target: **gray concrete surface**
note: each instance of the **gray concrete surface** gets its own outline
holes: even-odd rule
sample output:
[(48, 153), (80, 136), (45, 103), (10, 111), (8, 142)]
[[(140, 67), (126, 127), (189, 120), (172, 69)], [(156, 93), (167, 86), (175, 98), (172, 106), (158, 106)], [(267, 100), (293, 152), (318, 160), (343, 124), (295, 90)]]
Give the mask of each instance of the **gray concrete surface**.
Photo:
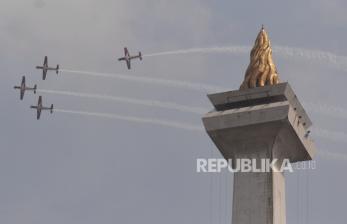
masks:
[[(208, 95), (215, 109), (205, 115), (202, 119), (206, 130), (214, 143), (226, 159), (237, 159), (246, 158), (259, 160), (263, 159), (288, 159), (292, 162), (311, 160), (315, 152), (314, 142), (306, 135), (311, 122), (288, 83), (283, 83), (278, 85), (262, 87), (240, 91), (234, 91)], [(232, 224), (267, 224), (271, 223), (286, 224), (285, 199), (285, 179), (283, 173), (271, 171), (266, 173), (234, 173)]]

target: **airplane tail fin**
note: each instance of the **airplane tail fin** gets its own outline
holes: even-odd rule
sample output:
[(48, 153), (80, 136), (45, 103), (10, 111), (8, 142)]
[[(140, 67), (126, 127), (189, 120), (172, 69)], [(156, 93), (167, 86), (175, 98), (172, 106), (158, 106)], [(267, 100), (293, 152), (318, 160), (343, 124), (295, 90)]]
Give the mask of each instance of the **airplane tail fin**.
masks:
[(34, 90), (34, 94), (36, 94), (37, 89), (37, 85), (35, 83), (33, 90)]
[(56, 74), (60, 73), (59, 72), (59, 63), (56, 68)]
[(142, 59), (142, 54), (143, 53), (139, 52), (139, 57), (141, 61)]
[(53, 112), (54, 106), (52, 105), (54, 104), (51, 104), (50, 111), (51, 115)]

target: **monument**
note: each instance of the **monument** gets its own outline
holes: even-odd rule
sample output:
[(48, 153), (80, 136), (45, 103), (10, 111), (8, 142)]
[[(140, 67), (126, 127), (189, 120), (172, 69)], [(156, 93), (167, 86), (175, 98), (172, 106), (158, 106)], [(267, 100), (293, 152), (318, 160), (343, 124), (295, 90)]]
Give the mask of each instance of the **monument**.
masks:
[(239, 90), (207, 95), (214, 106), (214, 111), (209, 112), (202, 118), (206, 131), (225, 159), (231, 160), (242, 159), (251, 159), (257, 161), (264, 159), (274, 160), (279, 159), (274, 168), (267, 172), (234, 172), (232, 219), (232, 224), (286, 224), (285, 195), (285, 177), (278, 167), (284, 159), (288, 160), (292, 163), (303, 161), (312, 160), (315, 152), (315, 148), (308, 131), (312, 123), (291, 87), (288, 83), (280, 83), (278, 73), (272, 58), (272, 51), (270, 41), (267, 33), (263, 27), (257, 37), (250, 55), (250, 63), (246, 71), (244, 80)]

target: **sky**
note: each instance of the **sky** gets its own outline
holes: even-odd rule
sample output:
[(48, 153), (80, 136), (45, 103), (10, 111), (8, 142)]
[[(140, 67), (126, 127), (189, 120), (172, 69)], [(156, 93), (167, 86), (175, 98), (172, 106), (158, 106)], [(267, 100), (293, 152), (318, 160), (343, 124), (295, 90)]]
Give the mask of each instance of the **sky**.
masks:
[[(124, 0), (16, 0), (1, 0), (0, 5), (0, 78), (0, 104), (2, 115), (0, 119), (0, 223), (5, 224), (32, 224), (157, 223), (184, 223), (222, 224), (231, 222), (232, 178), (231, 173), (213, 174), (196, 174), (196, 158), (222, 157), (205, 132), (195, 130), (202, 126), (201, 117), (213, 108), (206, 95), (216, 89), (237, 90), (242, 81), (249, 61), (249, 51), (212, 51), (211, 48), (231, 49), (237, 47), (251, 47), (262, 24), (268, 32), (274, 49), (273, 56), (281, 81), (288, 81), (304, 105), (313, 123), (312, 135), (317, 146), (316, 169), (286, 174), (287, 223), (344, 223), (347, 181), (344, 174), (347, 167), (346, 141), (347, 137), (345, 88), (347, 79), (347, 28), (346, 1), (338, 0), (248, 1), (148, 0), (144, 1)], [(108, 117), (56, 112), (52, 114), (43, 113), (40, 122), (35, 119), (35, 112), (28, 107), (37, 102), (37, 95), (27, 92), (23, 101), (19, 100), (19, 93), (12, 88), (19, 84), (22, 75), (26, 75), (28, 85), (37, 84), (39, 89), (89, 94), (95, 97), (83, 97), (41, 92), (45, 104), (54, 104), (56, 109), (108, 114)], [(200, 52), (146, 57), (141, 61), (133, 61), (131, 70), (117, 60), (123, 53), (123, 46), (128, 46), (130, 53), (154, 54), (169, 51), (203, 48)], [(59, 63), (62, 69), (84, 71), (80, 74), (65, 72), (59, 74), (49, 73), (46, 81), (41, 81), (41, 73), (34, 67), (42, 63), (45, 55), (49, 56), (49, 63), (54, 66)], [(117, 78), (99, 74), (118, 74)], [(166, 102), (166, 107), (158, 107), (159, 102)], [(94, 95), (107, 95), (108, 99), (101, 98)]]

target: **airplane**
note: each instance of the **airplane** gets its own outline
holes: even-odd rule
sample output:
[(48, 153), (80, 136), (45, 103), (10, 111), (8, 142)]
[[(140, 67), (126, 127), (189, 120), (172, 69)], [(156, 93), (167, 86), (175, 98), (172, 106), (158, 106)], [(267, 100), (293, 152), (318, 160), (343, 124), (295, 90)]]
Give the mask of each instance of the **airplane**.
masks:
[(53, 104), (51, 104), (51, 107), (46, 107), (42, 106), (42, 96), (39, 96), (38, 102), (37, 106), (30, 106), (31, 109), (36, 109), (37, 111), (37, 120), (39, 120), (41, 115), (41, 111), (44, 110), (50, 110), (51, 115), (53, 112)]
[(36, 83), (33, 88), (29, 87), (26, 86), (25, 80), (25, 76), (22, 76), (22, 78), (21, 85), (19, 86), (14, 86), (14, 89), (19, 89), (20, 91), (20, 100), (23, 100), (24, 96), (26, 90), (29, 90), (34, 92), (35, 95), (36, 93), (37, 87)]
[(140, 51), (138, 55), (134, 56), (130, 56), (130, 54), (127, 48), (125, 46), (124, 50), (124, 54), (125, 56), (118, 59), (118, 61), (122, 61), (122, 60), (126, 61), (126, 62), (128, 69), (131, 69), (131, 60), (133, 59), (140, 58), (138, 59), (142, 60), (142, 54)]
[(42, 69), (43, 73), (43, 80), (45, 80), (46, 79), (47, 71), (51, 70), (56, 71), (56, 74), (60, 73), (59, 72), (59, 63), (56, 68), (50, 67), (48, 65), (48, 57), (46, 56), (45, 55), (44, 62), (43, 66), (36, 66), (36, 69)]

